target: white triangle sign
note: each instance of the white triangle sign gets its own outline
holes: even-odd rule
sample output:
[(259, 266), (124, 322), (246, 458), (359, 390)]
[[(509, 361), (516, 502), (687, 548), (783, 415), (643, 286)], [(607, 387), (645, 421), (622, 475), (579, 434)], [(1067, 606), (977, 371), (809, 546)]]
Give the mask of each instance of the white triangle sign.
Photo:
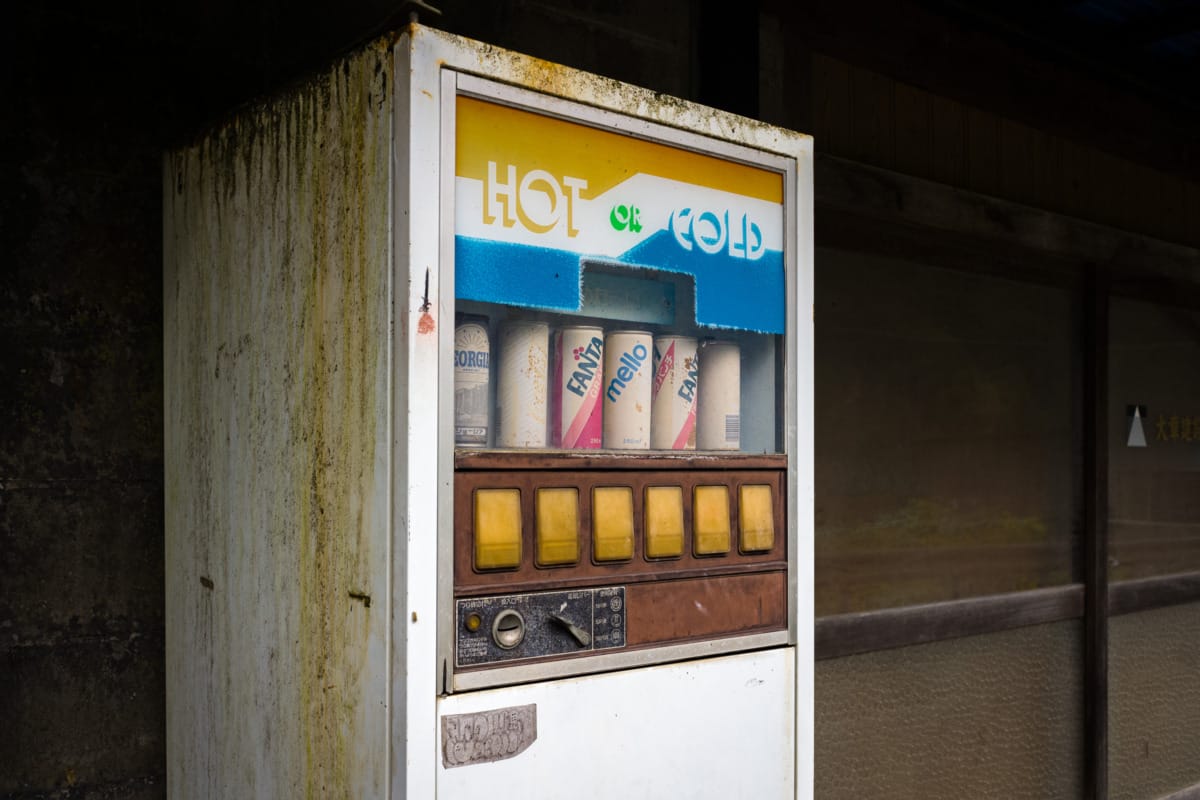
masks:
[(1135, 406), (1127, 442), (1127, 447), (1147, 447), (1143, 424), (1139, 408)]

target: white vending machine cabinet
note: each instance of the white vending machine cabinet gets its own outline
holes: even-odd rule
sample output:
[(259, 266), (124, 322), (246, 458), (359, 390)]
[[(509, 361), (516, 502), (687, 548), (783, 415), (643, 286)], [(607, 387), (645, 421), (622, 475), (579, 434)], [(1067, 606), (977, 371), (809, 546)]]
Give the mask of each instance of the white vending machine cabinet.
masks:
[(363, 48), (295, 88), (249, 108), (168, 157), (164, 166), (168, 783), (173, 797), (645, 798), (811, 797), (812, 775), (813, 499), (812, 144), (806, 136), (415, 25)]

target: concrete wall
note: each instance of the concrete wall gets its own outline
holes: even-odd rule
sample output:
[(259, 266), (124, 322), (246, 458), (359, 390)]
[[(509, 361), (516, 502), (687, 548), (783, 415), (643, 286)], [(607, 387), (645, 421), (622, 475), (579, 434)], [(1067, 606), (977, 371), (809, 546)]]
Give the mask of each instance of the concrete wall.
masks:
[(163, 604), (161, 352), (159, 160), (155, 129), (142, 113), (128, 113), (148, 96), (131, 84), (127, 66), (103, 60), (101, 47), (65, 27), (55, 29), (74, 53), (57, 55), (82, 69), (71, 73), (25, 39), (53, 25), (31, 17), (6, 21), (2, 51), (13, 61), (0, 70), (5, 108), (0, 114), (0, 443), (0, 796), (160, 797), (163, 756)]
[(1114, 800), (1151, 800), (1200, 784), (1200, 688), (1196, 675), (1200, 662), (1200, 641), (1195, 634), (1200, 626), (1200, 604), (1193, 603), (1116, 617), (1110, 621), (1109, 658), (1110, 681), (1109, 742), (1109, 768), (1110, 796)]
[[(1, 29), (0, 196), (0, 410), (0, 798), (157, 798), (165, 795), (163, 497), (162, 154), (256, 95), (273, 91), (361, 40), (404, 23), (394, 4), (359, 2), (330, 11), (326, 4), (217, 4), (153, 9), (130, 3), (79, 10), (45, 6), (11, 12)], [(657, 4), (650, 10), (596, 2), (514, 2), (445, 2), (443, 27), (674, 94), (692, 95), (694, 7), (684, 0)]]
[[(187, 140), (221, 112), (280, 85), (376, 33), (403, 23), (390, 2), (272, 4), (219, 1), (178, 8), (118, 2), (77, 9), (38, 3), (7, 12), (0, 30), (0, 98), (0, 342), (0, 656), (0, 798), (150, 798), (164, 795), (161, 152)], [(443, 1), (441, 27), (674, 94), (733, 108), (755, 93), (762, 117), (814, 132), (819, 150), (1194, 244), (1200, 203), (1194, 184), (1089, 143), (1077, 146), (1031, 121), (992, 111), (986, 93), (966, 104), (858, 64), (852, 56), (824, 54), (793, 44), (804, 33), (764, 17), (760, 51), (713, 33), (711, 23), (730, 7), (682, 0), (653, 4), (591, 0)], [(748, 93), (746, 77), (761, 65), (759, 92)], [(825, 686), (840, 667), (824, 666)]]
[(816, 716), (816, 797), (823, 799), (879, 797), (916, 798), (994, 798), (1040, 800), (1081, 798), (1083, 749), (1082, 634), (1079, 622), (1069, 621), (818, 662)]

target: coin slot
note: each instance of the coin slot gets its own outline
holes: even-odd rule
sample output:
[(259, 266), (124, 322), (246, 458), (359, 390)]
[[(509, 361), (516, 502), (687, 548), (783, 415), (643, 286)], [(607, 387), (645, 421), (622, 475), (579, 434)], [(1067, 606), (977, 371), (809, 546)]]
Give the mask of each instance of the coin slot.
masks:
[(524, 618), (519, 612), (513, 609), (506, 609), (497, 614), (494, 620), (492, 628), (493, 639), (497, 646), (507, 650), (512, 649), (519, 645), (524, 639), (526, 627)]

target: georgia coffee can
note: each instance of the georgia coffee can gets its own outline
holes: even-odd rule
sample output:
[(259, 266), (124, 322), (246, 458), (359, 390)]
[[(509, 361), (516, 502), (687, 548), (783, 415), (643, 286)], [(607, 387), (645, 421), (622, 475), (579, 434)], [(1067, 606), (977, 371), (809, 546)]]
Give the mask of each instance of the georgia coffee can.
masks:
[(702, 450), (740, 450), (740, 348), (736, 343), (725, 341), (710, 341), (704, 343), (699, 353), (700, 367), (698, 377), (697, 416), (697, 447)]
[(502, 325), (497, 382), (497, 446), (508, 448), (545, 448), (547, 432), (547, 409), (549, 326), (546, 322), (526, 321), (513, 321)]
[(455, 445), (465, 447), (485, 447), (488, 442), (490, 415), (489, 392), (490, 368), (490, 342), (485, 320), (477, 321), (468, 317), (455, 328), (454, 359)]
[(649, 449), (650, 439), (652, 387), (652, 335), (643, 331), (613, 331), (605, 339), (603, 383), (603, 444), (606, 449)]
[(599, 449), (602, 445), (602, 421), (601, 386), (603, 382), (604, 335), (600, 327), (564, 327), (555, 333), (554, 361), (553, 366), (554, 378), (551, 384), (551, 446), (569, 449)]
[(694, 450), (696, 446), (696, 396), (698, 372), (696, 338), (667, 335), (655, 337), (653, 341), (654, 369), (652, 388), (651, 447), (655, 449)]

